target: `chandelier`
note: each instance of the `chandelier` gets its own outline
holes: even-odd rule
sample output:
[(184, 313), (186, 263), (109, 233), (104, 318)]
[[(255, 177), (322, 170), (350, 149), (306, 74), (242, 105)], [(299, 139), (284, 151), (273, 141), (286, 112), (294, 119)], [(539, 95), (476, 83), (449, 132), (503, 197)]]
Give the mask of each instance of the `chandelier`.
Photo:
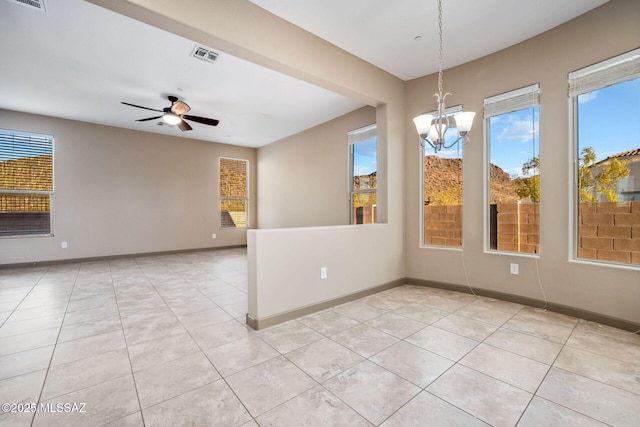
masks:
[(459, 112), (453, 116), (458, 133), (458, 138), (454, 141), (448, 144), (445, 141), (445, 136), (450, 127), (449, 115), (446, 114), (445, 99), (450, 93), (443, 93), (443, 74), (442, 65), (443, 51), (442, 10), (442, 0), (438, 0), (439, 49), (438, 92), (433, 95), (437, 100), (437, 108), (436, 115), (428, 114), (421, 114), (413, 119), (418, 133), (420, 137), (420, 145), (424, 148), (426, 142), (434, 149), (436, 153), (442, 149), (447, 149), (452, 147), (460, 141), (471, 129), (475, 113), (473, 112)]

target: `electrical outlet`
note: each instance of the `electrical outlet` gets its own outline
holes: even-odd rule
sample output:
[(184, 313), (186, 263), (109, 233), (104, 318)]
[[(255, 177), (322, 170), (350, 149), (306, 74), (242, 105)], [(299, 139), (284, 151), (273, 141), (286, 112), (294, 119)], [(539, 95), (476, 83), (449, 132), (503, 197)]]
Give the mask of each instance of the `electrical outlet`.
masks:
[(215, 233), (214, 233), (211, 235), (212, 239), (216, 239), (216, 237), (217, 237)]
[(68, 243), (66, 241), (62, 241), (64, 242), (61, 242), (61, 248), (63, 249), (67, 249), (68, 247)]
[(519, 264), (515, 263), (511, 263), (510, 266), (510, 273), (513, 275), (519, 275)]
[(327, 277), (327, 268), (325, 267), (321, 267), (320, 276), (321, 279), (326, 279)]

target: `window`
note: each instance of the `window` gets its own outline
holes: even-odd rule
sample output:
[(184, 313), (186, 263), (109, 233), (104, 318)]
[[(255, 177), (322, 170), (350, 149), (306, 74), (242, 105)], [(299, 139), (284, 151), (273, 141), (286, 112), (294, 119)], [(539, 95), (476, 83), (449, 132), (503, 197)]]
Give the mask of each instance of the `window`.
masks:
[(377, 222), (377, 149), (376, 124), (349, 132), (348, 138), (350, 153), (350, 224), (372, 224)]
[(53, 137), (49, 135), (41, 135), (0, 129), (0, 237), (13, 236), (42, 235), (52, 235), (53, 170)]
[[(462, 181), (463, 173), (462, 140), (450, 148), (435, 152), (427, 143), (422, 151), (423, 160), (422, 164), (423, 228), (423, 245), (458, 247), (462, 246)], [(459, 138), (455, 122), (451, 117), (462, 110), (461, 105), (445, 109), (445, 115), (450, 117), (450, 126), (445, 134), (445, 145), (449, 145)], [(436, 112), (430, 113), (435, 116)]]
[(489, 98), (484, 100), (484, 115), (487, 133), (489, 189), (488, 217), (489, 221), (487, 242), (490, 250), (535, 254), (539, 253), (540, 217), (539, 213), (540, 191), (539, 116), (539, 84), (527, 87)]
[(575, 163), (576, 225), (575, 252), (577, 259), (640, 265), (640, 259), (640, 149), (640, 49), (569, 74), (569, 94), (572, 101), (574, 125), (575, 147), (574, 155)]
[(248, 161), (244, 160), (227, 158), (220, 158), (219, 164), (220, 206), (221, 228), (244, 228), (248, 226), (248, 194), (247, 187)]

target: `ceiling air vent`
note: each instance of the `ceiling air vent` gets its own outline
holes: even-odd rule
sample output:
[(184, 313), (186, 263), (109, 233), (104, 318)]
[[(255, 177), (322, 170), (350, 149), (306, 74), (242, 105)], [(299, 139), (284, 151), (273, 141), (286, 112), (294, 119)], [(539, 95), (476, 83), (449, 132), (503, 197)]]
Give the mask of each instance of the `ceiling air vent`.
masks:
[(43, 12), (46, 12), (45, 1), (43, 0), (9, 0), (12, 1), (12, 2), (27, 6), (34, 8)]
[(196, 46), (193, 51), (192, 56), (201, 60), (208, 62), (215, 63), (219, 57), (218, 53), (206, 48), (200, 46)]

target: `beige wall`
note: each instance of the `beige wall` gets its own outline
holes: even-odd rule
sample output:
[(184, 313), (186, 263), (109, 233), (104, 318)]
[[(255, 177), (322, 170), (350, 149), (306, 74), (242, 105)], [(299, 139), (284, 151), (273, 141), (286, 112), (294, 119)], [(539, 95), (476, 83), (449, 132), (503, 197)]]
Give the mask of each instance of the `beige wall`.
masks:
[[(250, 272), (249, 314), (256, 320), (263, 321), (285, 315), (289, 312), (326, 302), (396, 280), (404, 276), (404, 262), (400, 246), (394, 244), (397, 240), (394, 228), (386, 224), (371, 225), (280, 229), (272, 230), (250, 230), (248, 234), (250, 262), (253, 268)], [(320, 270), (323, 266), (327, 268), (327, 279), (320, 279)], [(381, 246), (381, 242), (393, 245), (389, 247)]]
[(258, 149), (257, 155), (258, 191), (258, 228), (275, 228), (323, 226), (349, 224), (348, 180), (349, 170), (348, 166), (349, 150), (347, 139), (347, 132), (376, 122), (376, 112), (374, 107), (365, 107), (290, 137), (276, 142)]
[[(220, 230), (218, 198), (218, 157), (225, 156), (249, 159), (251, 188), (255, 188), (255, 150), (246, 148), (134, 131), (53, 118), (0, 110), (0, 128), (54, 135), (54, 181), (55, 189), (54, 237), (0, 238), (0, 264), (7, 264), (165, 251), (246, 244), (246, 229)], [(251, 192), (250, 206), (256, 207), (255, 192)], [(61, 241), (68, 241), (68, 249), (61, 249)], [(255, 223), (255, 209), (251, 209), (251, 222)], [(213, 241), (211, 233), (217, 233), (217, 238)]]
[[(463, 250), (419, 248), (420, 176), (420, 152), (411, 118), (433, 106), (431, 95), (438, 86), (434, 75), (407, 82), (406, 152), (407, 172), (407, 235), (406, 244), (408, 277), (458, 284), (464, 284), (463, 257), (472, 286), (539, 299), (543, 299), (536, 273), (536, 258), (485, 252), (484, 234), (486, 219), (484, 193), (486, 152), (484, 146), (482, 107), (484, 98), (536, 83), (541, 86), (540, 125), (541, 163), (541, 244), (539, 266), (541, 282), (550, 301), (629, 321), (640, 322), (640, 270), (632, 268), (569, 261), (574, 246), (570, 238), (573, 228), (571, 177), (572, 151), (570, 132), (569, 101), (567, 97), (567, 73), (636, 48), (640, 45), (640, 3), (636, 0), (614, 0), (599, 8), (555, 29), (513, 47), (456, 68), (444, 71), (444, 88), (454, 95), (447, 98), (449, 105), (463, 104), (465, 109), (478, 113), (464, 155), (464, 177)], [(509, 266), (512, 262), (520, 264), (520, 276), (509, 275)]]

